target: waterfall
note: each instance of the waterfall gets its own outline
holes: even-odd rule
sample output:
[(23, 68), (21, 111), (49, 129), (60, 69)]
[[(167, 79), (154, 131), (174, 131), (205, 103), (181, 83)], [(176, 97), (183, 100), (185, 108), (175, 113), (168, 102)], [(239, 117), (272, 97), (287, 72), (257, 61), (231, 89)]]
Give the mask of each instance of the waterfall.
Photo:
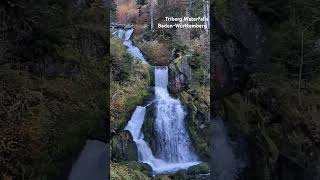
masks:
[(170, 96), (167, 89), (168, 81), (168, 67), (155, 67), (155, 82), (156, 104), (156, 111), (155, 128), (158, 142), (160, 142), (157, 148), (156, 157), (147, 143), (144, 140), (143, 132), (141, 131), (145, 115), (146, 107), (138, 106), (132, 116), (125, 129), (126, 130), (130, 131), (137, 146), (138, 150), (139, 161), (150, 165), (154, 174), (159, 174), (175, 172), (182, 169), (187, 169), (188, 167), (196, 165), (200, 163), (192, 148), (191, 144), (185, 125), (185, 119), (186, 113), (183, 108), (180, 101), (171, 97)]
[(117, 36), (120, 38), (123, 38), (124, 34), (125, 33), (123, 29), (119, 29), (117, 32)]
[(168, 79), (168, 67), (155, 67), (155, 90), (157, 102), (157, 111), (155, 124), (155, 128), (157, 136), (159, 143), (157, 149), (157, 155), (162, 159), (168, 162), (177, 163), (181, 163), (192, 162), (197, 161), (197, 157), (193, 151), (189, 137), (187, 131), (185, 127), (185, 118), (186, 114), (181, 103), (178, 99), (173, 99), (169, 94), (167, 89)]
[(133, 33), (134, 29), (130, 29), (126, 31), (125, 35), (125, 39), (126, 41), (130, 39)]
[(128, 49), (129, 54), (134, 57), (139, 59), (143, 64), (148, 64), (148, 63), (141, 52), (140, 49), (134, 46), (132, 40), (131, 40), (134, 29), (130, 28), (132, 29), (130, 29), (126, 31), (123, 29), (119, 29), (113, 33), (111, 34), (115, 35), (120, 38), (123, 39), (123, 43)]
[[(157, 136), (155, 137), (159, 143), (157, 148), (157, 152), (153, 152), (148, 144), (144, 139), (144, 136), (142, 130), (146, 109), (150, 104), (144, 107), (140, 106), (137, 106), (130, 120), (125, 128), (127, 130), (132, 134), (134, 142), (136, 143), (138, 151), (138, 158), (140, 162), (147, 163), (152, 168), (153, 174), (159, 174), (175, 172), (182, 169), (186, 169), (197, 164), (201, 163), (198, 159), (192, 148), (190, 140), (185, 125), (185, 118), (186, 114), (180, 101), (171, 97), (167, 89), (168, 81), (168, 67), (155, 67), (154, 73), (155, 77), (155, 89), (156, 99), (151, 103), (156, 102), (156, 110), (155, 129)], [(147, 64), (148, 63), (139, 49), (133, 45), (133, 43), (131, 39), (134, 29), (130, 29), (126, 31), (120, 29), (111, 34), (123, 39), (123, 44), (128, 48), (128, 52), (134, 57), (139, 59), (142, 63)]]

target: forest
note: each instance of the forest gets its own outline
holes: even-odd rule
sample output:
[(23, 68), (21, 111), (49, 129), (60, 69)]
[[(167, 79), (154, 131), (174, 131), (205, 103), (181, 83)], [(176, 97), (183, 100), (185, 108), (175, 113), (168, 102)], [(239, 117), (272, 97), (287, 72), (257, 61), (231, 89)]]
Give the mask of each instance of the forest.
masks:
[(215, 26), (211, 35), (211, 58), (213, 81), (211, 92), (213, 112), (225, 117), (226, 123), (232, 133), (232, 138), (247, 137), (249, 155), (248, 158), (251, 163), (244, 177), (251, 179), (319, 179), (319, 140), (320, 126), (319, 105), (320, 101), (319, 80), (320, 51), (319, 47), (320, 15), (320, 2), (311, 0), (287, 0), (275, 1), (253, 0), (244, 1), (240, 0), (216, 0), (212, 6), (212, 15)]
[(105, 4), (102, 0), (86, 1), (60, 0), (6, 0), (0, 2), (0, 111), (0, 178), (5, 180), (28, 179), (32, 180), (67, 179), (72, 165), (81, 151), (86, 139), (99, 139), (106, 142), (108, 129), (106, 123), (107, 116), (108, 68), (109, 35), (107, 30), (109, 19)]
[[(121, 29), (112, 29), (110, 33), (114, 34), (111, 39), (111, 86), (110, 107), (111, 117), (110, 125), (111, 129), (110, 156), (110, 179), (151, 179), (153, 173), (158, 173), (156, 179), (172, 179), (199, 178), (210, 171), (207, 163), (209, 159), (209, 131), (210, 121), (209, 116), (210, 106), (210, 75), (209, 36), (209, 29), (182, 29), (174, 28), (164, 29), (158, 28), (157, 23), (167, 23), (165, 17), (200, 17), (209, 16), (209, 1), (171, 1), (153, 1), (115, 0), (111, 13), (111, 22), (117, 24), (124, 24), (125, 36), (133, 31), (133, 35), (121, 39)], [(181, 102), (183, 109), (187, 115), (182, 120), (186, 129), (175, 129), (177, 135), (191, 143), (190, 152), (181, 156), (192, 158), (195, 153), (197, 158), (205, 161), (195, 166), (189, 167), (188, 172), (182, 170), (177, 172), (170, 169), (161, 173), (157, 171), (158, 165), (151, 162), (154, 157), (156, 161), (162, 161), (159, 155), (177, 157), (180, 153), (173, 153), (168, 146), (172, 143), (179, 147), (180, 141), (172, 142), (170, 131), (166, 140), (161, 140), (162, 134), (156, 127), (159, 121), (167, 122), (172, 121), (179, 121), (177, 105), (170, 105), (171, 102)], [(134, 136), (135, 129), (127, 131), (130, 126), (130, 121), (134, 121), (137, 113), (144, 108), (146, 109), (141, 132), (152, 153), (144, 159), (140, 156), (144, 149), (139, 147), (137, 140)], [(158, 80), (165, 76), (163, 69), (168, 69), (167, 86), (169, 97), (159, 95)], [(170, 165), (175, 166), (183, 166), (183, 161), (168, 161), (163, 164), (169, 163), (169, 165), (160, 166), (165, 169)], [(160, 108), (159, 101), (164, 103), (163, 109), (170, 108), (175, 114), (171, 114), (167, 111)], [(168, 153), (164, 153), (158, 143), (164, 143), (164, 149), (168, 147)], [(143, 58), (142, 64), (137, 55), (141, 51)], [(188, 132), (188, 136), (180, 132)], [(161, 121), (160, 114), (164, 115)]]
[[(70, 174), (88, 140), (97, 140), (109, 145), (109, 155), (89, 154), (109, 164), (101, 170), (111, 179), (118, 180), (178, 179), (243, 180), (320, 180), (320, 1), (315, 0), (125, 0), (5, 0), (0, 3), (0, 180), (58, 180), (70, 179)], [(209, 17), (208, 29), (157, 28), (157, 23), (166, 24), (165, 17)], [(171, 125), (164, 132), (162, 125)], [(178, 151), (172, 147), (184, 148)]]

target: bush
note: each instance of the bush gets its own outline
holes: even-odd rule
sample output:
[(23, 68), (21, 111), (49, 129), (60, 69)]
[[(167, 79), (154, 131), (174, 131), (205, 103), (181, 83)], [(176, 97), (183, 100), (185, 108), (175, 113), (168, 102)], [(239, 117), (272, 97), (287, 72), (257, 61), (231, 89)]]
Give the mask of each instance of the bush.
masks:
[(156, 41), (152, 41), (144, 42), (144, 43), (140, 45), (142, 52), (144, 52), (150, 64), (155, 65), (161, 66), (168, 65), (171, 59), (171, 55), (170, 51), (166, 45), (155, 40)]

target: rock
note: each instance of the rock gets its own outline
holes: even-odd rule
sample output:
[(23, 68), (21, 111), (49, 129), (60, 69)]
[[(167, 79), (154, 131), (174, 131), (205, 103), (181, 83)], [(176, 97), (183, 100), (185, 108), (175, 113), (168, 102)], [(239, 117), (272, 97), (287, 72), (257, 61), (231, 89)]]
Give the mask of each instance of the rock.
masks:
[(213, 97), (217, 99), (221, 98), (229, 94), (234, 91), (234, 90), (245, 86), (246, 82), (251, 71), (249, 57), (247, 49), (238, 41), (229, 35), (225, 34), (224, 32), (217, 36), (222, 36), (216, 38), (220, 45), (212, 48), (211, 55), (211, 63), (215, 68), (212, 69), (214, 77), (213, 78), (214, 82)]
[(130, 162), (125, 162), (115, 163), (111, 162), (110, 167), (110, 175), (111, 179), (118, 180), (122, 179), (131, 180), (147, 180), (151, 179), (148, 175), (148, 171), (145, 167), (143, 163), (141, 163), (132, 161)]
[(193, 166), (192, 166), (187, 169), (187, 173), (190, 174), (206, 174), (210, 173), (210, 171), (209, 167), (207, 163), (200, 163), (200, 164)]
[(179, 92), (179, 97), (183, 104), (187, 106), (188, 110), (188, 113), (186, 117), (187, 127), (189, 134), (189, 136), (195, 149), (195, 150), (200, 157), (202, 159), (206, 161), (210, 158), (209, 147), (209, 138), (210, 140), (209, 131), (209, 123), (210, 125), (209, 112), (208, 114), (209, 109), (208, 107), (204, 108), (200, 107), (203, 103), (200, 99), (191, 92), (184, 91), (180, 93)]
[(169, 90), (175, 93), (177, 93), (187, 89), (190, 84), (192, 80), (192, 72), (191, 68), (188, 63), (186, 57), (180, 57), (176, 59), (169, 65)]
[(144, 135), (144, 139), (149, 145), (152, 151), (152, 152), (156, 153), (157, 147), (158, 142), (157, 144), (156, 132), (154, 128), (155, 118), (156, 118), (155, 115), (156, 109), (155, 104), (153, 104), (148, 107), (147, 107), (146, 111), (145, 118), (142, 129)]
[(111, 144), (112, 152), (111, 158), (114, 162), (127, 161), (138, 161), (138, 152), (137, 147), (130, 132), (126, 130), (125, 130), (123, 131), (122, 131), (111, 140)]
[(153, 172), (152, 168), (149, 164), (145, 163), (141, 163), (141, 165), (143, 168), (143, 169), (147, 171), (149, 176), (150, 176), (154, 175), (152, 174)]
[(124, 29), (127, 30), (128, 29), (132, 29), (133, 28), (132, 25), (125, 25)]
[(202, 180), (210, 180), (210, 176), (209, 171), (210, 173), (209, 167), (206, 163), (203, 163), (190, 167), (186, 170), (181, 170), (171, 175), (169, 175), (169, 178), (175, 180), (182, 180), (180, 179), (189, 180), (195, 180), (193, 179)]

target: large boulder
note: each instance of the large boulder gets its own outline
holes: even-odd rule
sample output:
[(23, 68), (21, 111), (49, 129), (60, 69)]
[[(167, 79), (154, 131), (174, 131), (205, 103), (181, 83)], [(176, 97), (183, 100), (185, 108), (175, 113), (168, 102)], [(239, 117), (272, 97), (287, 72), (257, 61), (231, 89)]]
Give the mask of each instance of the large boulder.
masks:
[(201, 98), (200, 94), (192, 90), (184, 91), (179, 93), (179, 97), (183, 104), (187, 106), (188, 112), (186, 119), (186, 126), (188, 130), (191, 141), (196, 152), (200, 157), (204, 161), (208, 161), (210, 158), (209, 145), (210, 137), (209, 128), (210, 124), (209, 105), (210, 104), (208, 95), (203, 95), (203, 93)]
[(118, 180), (122, 179), (129, 180), (150, 180), (149, 167), (142, 163), (138, 162), (130, 161), (132, 162), (128, 162), (112, 163), (110, 165), (110, 175), (111, 179)]
[(130, 132), (126, 130), (125, 130), (123, 131), (122, 131), (118, 134), (112, 139), (111, 140), (111, 153), (112, 151), (111, 159), (113, 162), (128, 161), (138, 161), (138, 152), (136, 144), (133, 140), (133, 138)]
[(172, 62), (169, 66), (169, 90), (174, 93), (177, 93), (187, 89), (191, 83), (192, 79), (192, 71), (187, 61), (187, 57), (185, 56), (181, 56), (183, 57), (179, 57)]
[(210, 173), (210, 171), (209, 167), (207, 163), (200, 163), (200, 164), (193, 166), (192, 166), (187, 169), (187, 173), (190, 174), (195, 174), (193, 175), (200, 174), (206, 174)]
[(142, 129), (144, 135), (144, 139), (149, 145), (152, 151), (152, 152), (156, 152), (157, 148), (157, 141), (155, 127), (154, 125), (156, 117), (156, 108), (155, 104), (151, 104), (151, 105), (147, 107), (146, 111), (145, 118)]
[[(192, 180), (196, 179), (199, 180), (210, 180), (210, 173), (209, 166), (205, 163), (200, 163), (200, 164), (193, 166), (192, 166), (185, 170), (181, 170), (173, 174), (169, 175), (168, 174), (168, 178), (172, 179), (173, 180), (181, 180), (179, 179)], [(158, 178), (161, 179), (166, 179), (164, 178)]]

